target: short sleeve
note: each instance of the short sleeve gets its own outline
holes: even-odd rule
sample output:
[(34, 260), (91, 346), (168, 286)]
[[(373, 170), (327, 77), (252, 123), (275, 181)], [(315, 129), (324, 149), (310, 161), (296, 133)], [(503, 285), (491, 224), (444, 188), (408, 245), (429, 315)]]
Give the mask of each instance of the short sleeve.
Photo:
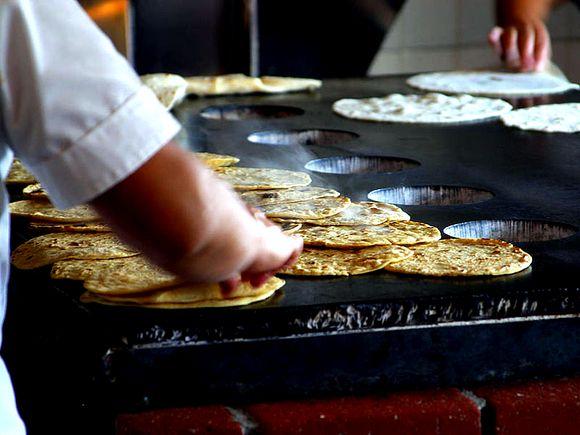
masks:
[(63, 208), (89, 201), (118, 183), (136, 170), (177, 134), (180, 126), (141, 82), (129, 64), (114, 48), (111, 42), (94, 24), (74, 0), (0, 0), (0, 44), (1, 104), (3, 121), (10, 145), (46, 188), (56, 206)]

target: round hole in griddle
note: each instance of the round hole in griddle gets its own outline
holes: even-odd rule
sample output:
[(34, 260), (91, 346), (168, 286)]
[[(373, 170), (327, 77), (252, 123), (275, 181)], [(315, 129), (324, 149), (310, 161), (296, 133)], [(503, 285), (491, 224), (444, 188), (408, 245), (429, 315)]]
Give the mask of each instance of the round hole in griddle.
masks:
[(516, 220), (482, 220), (465, 222), (449, 226), (444, 229), (444, 233), (455, 238), (486, 238), (499, 239), (511, 242), (535, 242), (562, 239), (573, 235), (577, 233), (577, 229), (571, 225), (553, 222), (533, 220)]
[(426, 185), (424, 186), (404, 186), (378, 189), (370, 192), (367, 197), (374, 201), (385, 202), (402, 205), (417, 205), (444, 206), (479, 203), (493, 198), (494, 194), (486, 190), (468, 187), (456, 186), (434, 185)]
[(285, 146), (298, 145), (332, 145), (353, 140), (360, 136), (350, 131), (319, 129), (298, 129), (296, 130), (276, 130), (256, 132), (248, 136), (248, 140), (254, 143), (270, 145), (281, 145)]
[(200, 112), (200, 116), (207, 119), (218, 120), (234, 121), (258, 119), (267, 119), (284, 118), (303, 115), (305, 110), (295, 107), (275, 105), (249, 105), (229, 104), (231, 105), (213, 106), (207, 107)]
[(332, 156), (334, 157), (323, 158), (310, 161), (305, 165), (306, 169), (314, 172), (336, 174), (355, 174), (385, 172), (385, 173), (396, 172), (416, 167), (421, 164), (415, 160), (401, 158), (377, 156)]

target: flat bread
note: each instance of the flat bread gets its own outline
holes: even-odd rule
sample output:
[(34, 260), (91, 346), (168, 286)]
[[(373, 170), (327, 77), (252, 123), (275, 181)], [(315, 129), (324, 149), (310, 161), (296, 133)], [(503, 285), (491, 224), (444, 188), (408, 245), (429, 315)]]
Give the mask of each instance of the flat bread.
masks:
[(541, 105), (523, 109), (515, 110), (502, 116), (501, 119), (506, 126), (520, 128), (518, 129), (547, 132), (575, 133), (580, 132), (580, 103), (567, 103), (563, 104), (559, 104)]
[(29, 184), (37, 182), (35, 178), (22, 163), (19, 159), (14, 159), (8, 173), (6, 180), (5, 179), (6, 184)]
[(119, 296), (106, 296), (89, 292), (84, 293), (81, 297), (82, 302), (95, 302), (112, 305), (122, 305), (152, 308), (195, 308), (236, 306), (245, 305), (266, 299), (272, 295), (285, 284), (284, 280), (273, 276), (263, 285), (259, 288), (255, 289), (247, 283), (242, 283), (231, 296), (224, 298), (218, 284), (190, 284), (133, 295)]
[(513, 107), (503, 100), (478, 97), (467, 95), (447, 96), (440, 93), (431, 93), (424, 95), (410, 95), (392, 94), (383, 98), (353, 99), (343, 99), (333, 103), (333, 111), (347, 118), (369, 121), (387, 122), (436, 124), (470, 122), (487, 119), (499, 116), (510, 111)]
[(398, 263), (386, 265), (385, 269), (392, 272), (408, 274), (415, 274), (431, 276), (468, 276), (501, 275), (512, 274), (526, 269), (532, 262), (532, 257), (521, 249), (509, 243), (503, 241), (490, 239), (447, 239), (435, 242), (409, 247), (413, 252), (413, 256)]
[(216, 170), (222, 179), (230, 184), (237, 190), (243, 191), (246, 190), (264, 190), (290, 188), (305, 186), (311, 184), (311, 179), (309, 175), (305, 173), (280, 169), (233, 167), (227, 167), (225, 168), (219, 168)]
[(388, 264), (403, 260), (413, 254), (407, 247), (393, 245), (366, 248), (345, 250), (312, 248), (306, 247), (303, 251), (295, 264), (283, 270), (279, 273), (291, 275), (332, 276), (341, 276), (358, 275), (372, 272), (383, 268)]
[(150, 88), (166, 109), (169, 110), (182, 101), (186, 97), (187, 83), (183, 77), (173, 74), (158, 73), (160, 74), (150, 74), (141, 76), (141, 80), (143, 84)]
[(307, 201), (284, 204), (266, 205), (258, 207), (270, 218), (275, 217), (279, 218), (300, 219), (320, 219), (329, 217), (337, 214), (348, 207), (350, 204), (350, 199), (340, 196), (338, 197), (318, 198)]
[(107, 233), (113, 231), (111, 227), (106, 224), (98, 222), (62, 224), (42, 222), (30, 222), (28, 226), (29, 229), (45, 233), (67, 232), (72, 233)]
[(56, 279), (62, 279), (83, 280), (85, 288), (94, 293), (109, 295), (120, 295), (140, 293), (166, 287), (174, 286), (183, 283), (184, 280), (151, 263), (142, 255), (130, 257), (96, 260), (72, 260), (60, 261), (52, 265), (51, 278)]
[(410, 220), (410, 216), (398, 207), (392, 204), (375, 202), (362, 202), (353, 202), (346, 208), (339, 213), (330, 217), (322, 219), (308, 219), (302, 220), (283, 218), (285, 219), (274, 218), (273, 220), (279, 222), (292, 222), (305, 223), (322, 226), (335, 226), (376, 225), (380, 225), (388, 221)]
[(281, 189), (243, 192), (240, 196), (244, 202), (255, 207), (280, 204), (285, 204), (297, 202), (308, 201), (319, 198), (334, 197), (340, 196), (340, 193), (335, 190), (312, 186), (298, 187), (290, 189)]
[(134, 256), (138, 254), (135, 250), (125, 245), (112, 233), (104, 233), (100, 234), (94, 233), (79, 234), (63, 233), (55, 233), (40, 236), (29, 240), (16, 248), (12, 253), (11, 259), (13, 265), (19, 269), (33, 269), (64, 260), (73, 259), (104, 259)]
[(48, 195), (46, 191), (40, 183), (35, 183), (29, 185), (24, 188), (22, 192), (25, 197), (31, 199), (37, 199), (46, 200), (48, 199)]
[(302, 91), (312, 91), (321, 87), (321, 81), (312, 79), (267, 76), (261, 77), (250, 77), (243, 74), (228, 74), (230, 75), (210, 76), (196, 76), (186, 78), (187, 90), (188, 95), (206, 96), (225, 95), (260, 93), (280, 93)]
[(297, 232), (302, 226), (302, 224), (288, 223), (281, 223), (279, 225), (284, 233), (287, 235), (293, 234)]
[(233, 166), (239, 162), (239, 158), (233, 156), (203, 152), (196, 152), (195, 155), (198, 158), (207, 166), (212, 169), (215, 169), (221, 167)]
[(460, 93), (475, 95), (498, 96), (530, 96), (561, 93), (573, 89), (577, 89), (578, 85), (571, 83), (566, 80), (547, 73), (518, 73), (487, 71), (452, 71), (448, 72), (442, 72), (419, 74), (411, 77), (406, 81), (410, 86), (431, 92)]
[(441, 235), (438, 229), (427, 224), (413, 221), (394, 221), (375, 226), (303, 226), (296, 234), (301, 236), (305, 245), (338, 248), (353, 248), (392, 244), (401, 245), (410, 245), (435, 241), (440, 239)]
[(99, 221), (101, 218), (93, 209), (86, 205), (77, 206), (69, 209), (63, 210), (56, 209), (48, 200), (21, 200), (9, 204), (10, 213), (14, 216), (27, 218), (34, 221), (54, 222), (65, 223), (90, 222)]

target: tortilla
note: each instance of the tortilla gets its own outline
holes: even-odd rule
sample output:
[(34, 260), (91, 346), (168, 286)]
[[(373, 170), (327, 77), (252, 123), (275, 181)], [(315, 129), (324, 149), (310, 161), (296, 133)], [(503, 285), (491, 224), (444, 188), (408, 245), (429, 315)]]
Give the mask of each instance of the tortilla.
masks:
[(35, 178), (22, 163), (19, 159), (14, 159), (8, 173), (6, 180), (5, 179), (6, 184), (29, 184), (37, 182)]
[(260, 78), (256, 77), (249, 77), (243, 74), (228, 74), (230, 75), (212, 76), (196, 76), (186, 78), (188, 95), (206, 96), (260, 93), (279, 93), (301, 91), (305, 90), (310, 91), (320, 88), (322, 81), (311, 79), (281, 77), (265, 76)]
[(447, 239), (435, 242), (409, 247), (413, 252), (413, 256), (398, 263), (386, 265), (385, 269), (392, 272), (408, 274), (415, 274), (431, 276), (467, 276), (500, 275), (512, 274), (526, 269), (532, 262), (532, 257), (521, 249), (509, 243), (503, 241), (490, 239)]
[(279, 273), (291, 275), (332, 276), (339, 276), (358, 275), (372, 272), (381, 269), (387, 265), (394, 262), (401, 261), (412, 255), (412, 251), (402, 246), (390, 245), (359, 249), (341, 250), (333, 249), (305, 248), (295, 264), (283, 270)]
[(247, 283), (242, 283), (230, 297), (224, 298), (218, 284), (188, 284), (150, 292), (127, 296), (106, 296), (89, 292), (84, 293), (81, 297), (81, 302), (96, 302), (113, 305), (120, 305), (137, 306), (151, 308), (195, 308), (236, 306), (245, 305), (266, 299), (272, 295), (285, 284), (284, 280), (273, 276), (263, 285), (256, 290)]
[(232, 166), (239, 162), (239, 158), (233, 156), (203, 152), (196, 152), (195, 155), (198, 158), (207, 166), (212, 169), (215, 169), (219, 167), (223, 167)]
[(51, 271), (51, 278), (56, 279), (69, 279), (85, 281), (84, 285), (87, 290), (108, 295), (120, 295), (138, 293), (181, 284), (184, 280), (151, 263), (142, 255), (132, 257), (95, 260), (72, 260), (60, 261), (54, 264)]
[(575, 133), (580, 132), (580, 103), (567, 103), (565, 104), (559, 104), (541, 105), (523, 109), (515, 110), (502, 116), (501, 119), (506, 126), (518, 128), (524, 130), (529, 130), (547, 132)]
[(340, 196), (336, 197), (320, 198), (307, 201), (284, 204), (267, 205), (258, 207), (270, 218), (273, 217), (295, 219), (319, 219), (329, 217), (337, 214), (348, 207), (350, 204), (350, 199)]
[(98, 222), (64, 224), (40, 222), (30, 222), (28, 228), (34, 231), (40, 231), (46, 233), (68, 232), (71, 233), (94, 233), (113, 232), (112, 228), (106, 224)]
[(503, 100), (478, 97), (474, 97), (470, 95), (447, 96), (440, 93), (431, 93), (424, 95), (410, 95), (392, 94), (383, 98), (353, 99), (343, 99), (333, 103), (333, 111), (347, 118), (369, 121), (387, 122), (436, 124), (470, 122), (487, 119), (499, 116), (510, 111), (513, 107)]
[(114, 234), (110, 233), (95, 234), (91, 233), (82, 234), (60, 233), (53, 233), (31, 239), (17, 247), (13, 252), (11, 257), (13, 265), (20, 269), (32, 269), (44, 266), (58, 261), (70, 259), (104, 259), (134, 256), (138, 254), (135, 250), (122, 244)]
[(484, 71), (451, 71), (449, 72), (442, 72), (419, 74), (411, 77), (406, 81), (409, 85), (425, 91), (451, 93), (464, 93), (474, 95), (501, 96), (530, 96), (561, 93), (573, 89), (577, 89), (578, 85), (571, 83), (566, 80), (547, 73), (519, 73)]
[(46, 200), (48, 199), (48, 195), (46, 191), (40, 183), (35, 183), (29, 185), (24, 188), (22, 192), (25, 198), (34, 199)]
[(142, 83), (150, 88), (159, 100), (167, 110), (171, 110), (176, 105), (180, 103), (186, 96), (187, 83), (184, 78), (178, 75), (161, 73), (157, 74), (150, 74), (141, 76)]
[(288, 223), (281, 223), (279, 225), (284, 233), (287, 235), (293, 234), (297, 232), (302, 226), (302, 224)]
[(297, 202), (308, 201), (315, 199), (329, 197), (337, 197), (341, 194), (335, 190), (311, 186), (299, 187), (289, 189), (284, 189), (253, 191), (244, 192), (240, 195), (243, 201), (255, 207), (280, 204), (285, 204)]
[(257, 168), (233, 167), (228, 167), (224, 168), (219, 168), (216, 170), (222, 179), (231, 184), (236, 190), (263, 190), (289, 188), (304, 186), (311, 184), (311, 179), (309, 175), (305, 173), (279, 169)]
[(441, 235), (438, 229), (427, 224), (413, 221), (394, 221), (378, 226), (306, 226), (300, 229), (296, 234), (302, 237), (305, 245), (338, 248), (353, 248), (392, 244), (401, 245), (411, 245), (419, 243), (432, 242), (440, 239)]
[(285, 219), (274, 218), (273, 220), (277, 222), (292, 222), (305, 223), (322, 226), (339, 226), (343, 225), (347, 226), (366, 225), (380, 225), (388, 221), (395, 221), (410, 220), (409, 215), (396, 206), (388, 203), (370, 202), (352, 202), (350, 206), (335, 215), (322, 219), (307, 219), (303, 220), (283, 218)]
[(21, 200), (9, 204), (10, 212), (13, 216), (29, 218), (30, 220), (37, 221), (66, 223), (89, 222), (99, 221), (101, 219), (93, 209), (86, 205), (77, 206), (69, 209), (63, 210), (56, 209), (48, 200)]

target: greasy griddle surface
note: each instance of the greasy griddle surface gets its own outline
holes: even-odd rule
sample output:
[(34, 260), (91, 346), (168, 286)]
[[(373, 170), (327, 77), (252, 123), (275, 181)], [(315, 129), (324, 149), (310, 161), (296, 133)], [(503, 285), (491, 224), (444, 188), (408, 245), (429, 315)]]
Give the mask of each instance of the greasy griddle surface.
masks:
[[(239, 166), (259, 166), (304, 170), (304, 164), (313, 159), (330, 156), (371, 155), (408, 158), (421, 162), (421, 167), (399, 172), (339, 175), (312, 173), (314, 184), (334, 188), (355, 200), (365, 200), (368, 192), (381, 187), (423, 185), (452, 185), (489, 189), (496, 197), (483, 203), (452, 206), (402, 206), (414, 219), (429, 223), (442, 229), (451, 224), (480, 219), (537, 219), (565, 223), (580, 227), (580, 134), (546, 134), (506, 128), (498, 120), (447, 126), (412, 125), (364, 122), (346, 119), (333, 113), (331, 107), (336, 99), (348, 97), (359, 98), (384, 95), (394, 92), (409, 93), (414, 91), (406, 85), (403, 77), (385, 78), (325, 81), (321, 92), (266, 96), (234, 97), (189, 100), (178, 108), (177, 114), (185, 127), (181, 139), (193, 149), (234, 154), (241, 158)], [(380, 273), (350, 278), (289, 279), (283, 290), (284, 297), (259, 305), (268, 308), (400, 298), (487, 292), (521, 291), (562, 287), (579, 287), (580, 279), (576, 273), (580, 268), (580, 237), (576, 235), (562, 240), (518, 244), (535, 256), (532, 269), (516, 275), (496, 278), (454, 279), (437, 279)], [(356, 133), (359, 137), (350, 141), (331, 145), (283, 146), (251, 143), (245, 138), (259, 130), (334, 129)], [(197, 114), (205, 108), (233, 103), (285, 105), (304, 109), (305, 115), (285, 118), (232, 121), (204, 119)], [(580, 101), (580, 92), (570, 92), (538, 100), (534, 103), (551, 103)], [(531, 100), (511, 99), (513, 105), (522, 105)]]
[[(311, 173), (315, 185), (335, 188), (353, 200), (365, 200), (368, 192), (382, 187), (422, 185), (454, 185), (481, 188), (494, 192), (495, 198), (482, 203), (451, 206), (402, 206), (414, 219), (434, 225), (441, 230), (451, 224), (480, 219), (540, 219), (580, 226), (580, 135), (526, 132), (505, 127), (497, 120), (459, 125), (438, 126), (364, 122), (345, 119), (331, 112), (332, 103), (340, 98), (381, 96), (394, 92), (409, 93), (414, 91), (405, 85), (405, 77), (385, 77), (373, 79), (327, 80), (320, 92), (189, 99), (175, 110), (184, 127), (179, 138), (192, 150), (232, 154), (241, 158), (239, 166), (256, 166), (304, 170), (304, 164), (313, 159), (331, 156), (367, 155), (398, 157), (417, 160), (422, 166), (400, 172), (338, 175)], [(381, 326), (527, 316), (577, 313), (580, 282), (580, 236), (576, 234), (566, 239), (535, 243), (517, 243), (534, 257), (533, 267), (515, 275), (491, 278), (435, 278), (399, 275), (383, 272), (347, 278), (286, 278), (287, 285), (272, 299), (245, 307), (219, 310), (152, 310), (79, 304), (76, 298), (81, 291), (79, 283), (48, 282), (48, 271), (36, 274), (34, 279), (40, 289), (50, 286), (70, 295), (75, 306), (101, 320), (131, 343), (186, 339), (189, 330), (191, 337), (213, 339), (289, 335), (302, 332), (370, 328)], [(246, 137), (260, 130), (333, 129), (356, 133), (358, 138), (333, 145), (281, 146), (250, 143)], [(199, 114), (204, 108), (230, 104), (261, 104), (290, 106), (304, 110), (304, 115), (284, 118), (231, 121), (202, 118)], [(546, 98), (543, 103), (580, 101), (580, 91)], [(521, 105), (524, 99), (509, 101)]]

